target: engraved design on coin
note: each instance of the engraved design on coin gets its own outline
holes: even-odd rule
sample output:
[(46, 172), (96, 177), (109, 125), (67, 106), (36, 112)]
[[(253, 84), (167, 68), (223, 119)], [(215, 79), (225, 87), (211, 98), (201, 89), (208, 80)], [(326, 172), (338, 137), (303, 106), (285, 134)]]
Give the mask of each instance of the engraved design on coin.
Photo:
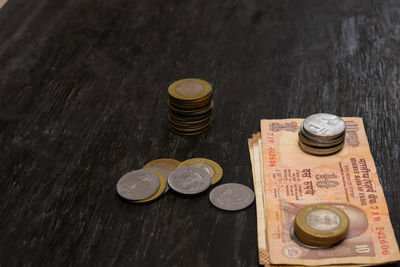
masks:
[(168, 183), (172, 189), (179, 193), (191, 195), (192, 194), (197, 194), (206, 190), (211, 184), (211, 178), (210, 174), (202, 168), (198, 168), (193, 166), (187, 166), (179, 168), (170, 173), (168, 179)]
[[(150, 170), (154, 170), (160, 172), (164, 177), (166, 181), (168, 177), (170, 172), (162, 168), (156, 167), (147, 167), (144, 169)], [(169, 189), (169, 187), (167, 183), (164, 193), (165, 194)]]
[(160, 181), (157, 175), (151, 171), (141, 170), (136, 170), (126, 174), (118, 181), (117, 186), (117, 191), (120, 196), (128, 200), (139, 200), (144, 199), (152, 195), (159, 189), (160, 185)]
[(249, 206), (254, 200), (254, 194), (252, 190), (246, 186), (240, 184), (234, 183), (228, 183), (220, 185), (212, 190), (209, 197), (212, 204), (218, 208), (231, 211), (240, 210), (245, 208)]
[(202, 163), (198, 163), (190, 165), (192, 166), (203, 169), (212, 177), (214, 174), (214, 169), (210, 166), (206, 164)]
[(341, 118), (335, 115), (324, 113), (319, 113), (310, 116), (304, 120), (303, 125), (306, 131), (317, 136), (327, 137), (330, 136), (335, 136), (341, 134), (346, 128), (345, 123)]
[(204, 89), (204, 85), (200, 83), (191, 81), (187, 82), (185, 82), (178, 85), (175, 90), (178, 93), (181, 95), (188, 96), (193, 96), (198, 95), (203, 92)]
[(306, 217), (306, 223), (311, 227), (314, 229), (322, 231), (328, 231), (332, 230), (336, 228), (340, 225), (340, 219), (338, 215), (337, 215), (333, 212), (329, 210), (319, 209), (321, 210), (315, 210), (310, 212)]

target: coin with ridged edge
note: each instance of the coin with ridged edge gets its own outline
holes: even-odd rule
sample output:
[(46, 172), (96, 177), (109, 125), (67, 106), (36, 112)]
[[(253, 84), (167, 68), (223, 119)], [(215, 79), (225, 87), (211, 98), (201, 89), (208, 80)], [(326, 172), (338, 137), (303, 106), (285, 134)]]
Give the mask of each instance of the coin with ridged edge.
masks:
[(338, 208), (332, 205), (320, 204), (312, 204), (301, 209), (296, 215), (294, 223), (294, 233), (301, 242), (307, 245), (319, 247), (327, 247), (335, 244), (343, 240), (346, 236), (349, 226), (349, 219), (345, 212)]
[(338, 138), (330, 140), (331, 141), (315, 140), (309, 139), (309, 138), (305, 136), (304, 132), (300, 131), (298, 133), (299, 137), (299, 141), (307, 145), (317, 147), (323, 147), (321, 148), (328, 147), (332, 147), (340, 144), (344, 142), (344, 135), (342, 135)]
[(217, 186), (211, 192), (209, 196), (210, 202), (216, 207), (223, 210), (230, 211), (234, 211), (241, 210), (251, 205), (254, 200), (254, 192), (248, 187), (244, 185), (236, 183), (228, 183)]
[(141, 200), (146, 198), (156, 193), (160, 186), (160, 180), (157, 174), (153, 172), (146, 170), (137, 170), (130, 172), (126, 174), (118, 181), (117, 186), (117, 191), (120, 196), (125, 199), (133, 201), (137, 200)]
[(186, 166), (184, 167), (178, 168), (172, 172), (170, 174), (168, 178), (168, 183), (171, 188), (175, 191), (182, 194), (187, 195), (193, 195), (198, 194), (208, 189), (211, 184), (211, 177), (208, 172), (201, 168), (197, 168), (193, 166)]
[(203, 158), (193, 158), (184, 161), (177, 167), (179, 168), (185, 166), (193, 166), (205, 169), (211, 176), (212, 178), (212, 184), (214, 184), (221, 180), (221, 179), (223, 175), (223, 170), (221, 166), (217, 163), (216, 162), (209, 159)]
[(341, 144), (331, 147), (318, 147), (308, 146), (300, 141), (298, 142), (301, 149), (305, 152), (309, 154), (315, 155), (324, 156), (330, 155), (336, 153), (342, 149), (344, 145), (344, 140)]
[(168, 126), (171, 131), (176, 134), (185, 136), (190, 135), (197, 135), (207, 131), (211, 124), (211, 116), (213, 108), (213, 103), (212, 99), (213, 93), (211, 84), (204, 80), (193, 78), (189, 78), (180, 80), (179, 80), (171, 84), (168, 88), (169, 99), (168, 100), (169, 111), (168, 118), (169, 123)]
[(152, 195), (149, 197), (141, 200), (133, 201), (132, 202), (137, 204), (146, 203), (153, 201), (160, 197), (165, 192), (167, 185), (167, 180), (162, 173), (157, 171), (154, 169), (150, 169), (150, 171), (155, 173), (158, 176), (160, 183), (159, 189)]

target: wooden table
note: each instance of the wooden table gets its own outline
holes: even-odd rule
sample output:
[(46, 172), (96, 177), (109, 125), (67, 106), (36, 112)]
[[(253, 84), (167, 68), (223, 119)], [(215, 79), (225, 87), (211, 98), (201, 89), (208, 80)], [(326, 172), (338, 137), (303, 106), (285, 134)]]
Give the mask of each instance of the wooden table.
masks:
[[(171, 157), (180, 160), (195, 157), (205, 157), (217, 161), (224, 169), (223, 182), (238, 182), (252, 187), (251, 167), (247, 147), (247, 138), (259, 129), (259, 120), (263, 118), (303, 117), (322, 111), (343, 116), (362, 116), (391, 214), (392, 221), (398, 240), (400, 236), (400, 152), (399, 148), (400, 130), (400, 3), (396, 1), (237, 1), (75, 0), (63, 1), (41, 0), (9, 0), (0, 13), (0, 266), (258, 266), (255, 204), (243, 211), (234, 213), (217, 210), (208, 202), (208, 193), (192, 198), (181, 197), (171, 192), (158, 201), (147, 205), (133, 205), (120, 200), (115, 191), (116, 182), (123, 174), (156, 158)], [(167, 127), (167, 87), (172, 81), (187, 77), (197, 77), (210, 81), (215, 89), (213, 127), (205, 134), (194, 137), (181, 137), (170, 133)]]

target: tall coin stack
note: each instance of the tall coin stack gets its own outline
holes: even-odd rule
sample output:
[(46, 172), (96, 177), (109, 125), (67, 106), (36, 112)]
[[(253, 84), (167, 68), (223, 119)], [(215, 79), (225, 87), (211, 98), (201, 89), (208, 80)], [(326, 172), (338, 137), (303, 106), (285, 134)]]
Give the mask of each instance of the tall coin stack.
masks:
[(176, 81), (169, 86), (168, 90), (169, 98), (168, 102), (169, 110), (168, 118), (169, 122), (169, 129), (176, 134), (181, 135), (196, 135), (205, 132), (210, 127), (212, 119), (211, 117), (213, 104), (212, 99), (212, 88), (211, 84), (204, 80), (191, 78)]
[(324, 113), (319, 113), (310, 116), (303, 121), (298, 134), (299, 136), (299, 146), (304, 152), (315, 155), (328, 155), (333, 154), (339, 151), (343, 148), (345, 141), (345, 134), (346, 126), (344, 121), (339, 117), (335, 115)]

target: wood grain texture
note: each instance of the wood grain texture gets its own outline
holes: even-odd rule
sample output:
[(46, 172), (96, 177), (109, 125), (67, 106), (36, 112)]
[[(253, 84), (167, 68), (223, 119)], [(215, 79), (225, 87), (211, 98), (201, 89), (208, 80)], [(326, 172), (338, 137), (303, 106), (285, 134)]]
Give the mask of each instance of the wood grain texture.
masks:
[[(259, 120), (263, 118), (303, 117), (321, 111), (346, 116), (363, 116), (372, 151), (386, 196), (396, 236), (400, 239), (400, 152), (399, 148), (400, 132), (400, 3), (396, 1), (335, 1), (331, 0), (297, 1), (244, 1), (79, 0), (54, 1), (48, 0), (10, 0), (0, 11), (0, 229), (0, 266), (258, 266), (255, 204), (246, 210), (235, 213), (223, 212), (212, 207), (208, 200), (208, 193), (192, 198), (184, 198), (170, 192), (157, 202), (142, 206), (129, 204), (117, 197), (115, 190), (116, 181), (125, 173), (157, 158), (170, 157), (182, 160), (193, 157), (206, 157), (217, 161), (224, 169), (223, 182), (237, 182), (252, 186), (251, 170), (246, 139), (259, 129)], [(167, 86), (176, 79), (196, 76), (209, 81), (214, 87), (214, 125), (205, 135), (185, 138), (169, 133), (167, 125)]]

